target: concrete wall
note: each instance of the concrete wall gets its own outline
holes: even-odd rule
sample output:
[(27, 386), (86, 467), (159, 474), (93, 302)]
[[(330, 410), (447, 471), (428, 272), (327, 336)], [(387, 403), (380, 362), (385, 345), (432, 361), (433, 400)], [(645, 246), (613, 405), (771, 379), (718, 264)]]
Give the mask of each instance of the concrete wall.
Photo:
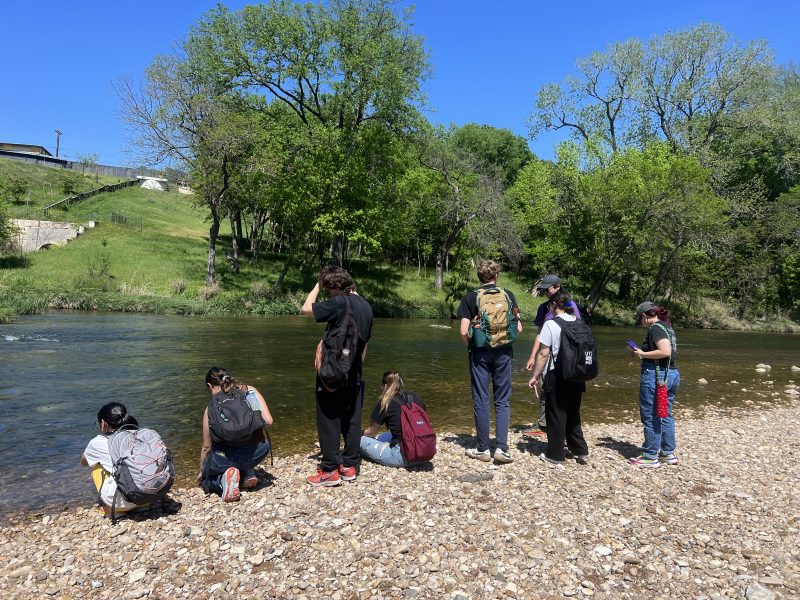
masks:
[(19, 232), (16, 237), (16, 246), (23, 252), (29, 252), (36, 251), (48, 246), (63, 245), (75, 238), (84, 231), (84, 227), (72, 223), (21, 219), (11, 219), (12, 224), (18, 228)]

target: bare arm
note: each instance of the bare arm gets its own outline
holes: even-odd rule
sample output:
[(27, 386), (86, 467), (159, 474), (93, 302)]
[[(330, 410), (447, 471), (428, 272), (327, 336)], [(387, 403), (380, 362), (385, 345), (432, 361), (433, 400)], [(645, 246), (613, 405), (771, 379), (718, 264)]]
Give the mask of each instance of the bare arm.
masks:
[(81, 455), (80, 464), (84, 466), (88, 466), (88, 462), (86, 459), (85, 455)]
[(381, 425), (380, 423), (372, 422), (368, 428), (363, 431), (363, 436), (370, 437), (374, 438), (377, 434)]
[(308, 316), (313, 316), (312, 306), (316, 301), (320, 291), (320, 286), (318, 281), (312, 290), (308, 294), (301, 309), (301, 314)]
[(199, 484), (201, 480), (204, 464), (209, 452), (210, 452), (212, 444), (208, 422), (208, 410), (206, 407), (203, 417), (203, 440), (200, 454), (199, 469), (197, 477), (197, 483)]
[(532, 388), (536, 385), (543, 371), (547, 364), (547, 361), (550, 355), (550, 347), (542, 344), (541, 343), (538, 351), (533, 369), (533, 375), (530, 380), (528, 385)]
[(469, 342), (469, 329), (471, 325), (470, 319), (462, 318), (460, 325), (460, 335), (466, 346)]
[(657, 347), (655, 350), (645, 351), (639, 349), (631, 353), (636, 355), (641, 359), (647, 359), (656, 360), (671, 357), (672, 351), (670, 340), (663, 338), (656, 342)]
[(526, 364), (526, 370), (531, 371), (534, 366), (536, 356), (540, 347), (539, 333), (540, 334), (542, 329), (541, 325), (538, 329), (533, 348)]

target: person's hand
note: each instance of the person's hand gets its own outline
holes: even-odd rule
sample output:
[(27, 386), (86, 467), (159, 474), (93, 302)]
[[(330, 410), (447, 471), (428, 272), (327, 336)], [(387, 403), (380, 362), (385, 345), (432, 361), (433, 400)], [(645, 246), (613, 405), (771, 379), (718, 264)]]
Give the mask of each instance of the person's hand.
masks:
[(535, 358), (529, 358), (526, 364), (525, 369), (528, 371), (532, 371), (535, 363)]
[(197, 476), (196, 479), (196, 484), (199, 485), (201, 484), (202, 478), (202, 471), (199, 471)]
[(538, 376), (534, 375), (529, 381), (528, 385), (531, 389), (535, 388), (538, 382)]

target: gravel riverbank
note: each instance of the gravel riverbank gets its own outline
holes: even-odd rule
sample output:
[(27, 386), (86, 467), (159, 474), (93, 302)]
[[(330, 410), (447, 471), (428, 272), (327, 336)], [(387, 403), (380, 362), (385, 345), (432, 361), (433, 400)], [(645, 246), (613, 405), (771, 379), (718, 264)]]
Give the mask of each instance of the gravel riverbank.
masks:
[(174, 489), (170, 511), (133, 516), (113, 526), (93, 508), (79, 508), (52, 515), (19, 515), (0, 528), (0, 585), (4, 598), (332, 598), (336, 599), (423, 598), (467, 599), (490, 598), (787, 598), (800, 596), (800, 402), (795, 394), (777, 404), (750, 402), (743, 408), (706, 407), (701, 414), (678, 413), (679, 465), (639, 471), (624, 459), (637, 453), (642, 431), (638, 423), (593, 425), (586, 430), (592, 457), (587, 467), (568, 460), (565, 470), (552, 470), (535, 456), (544, 449), (544, 442), (514, 433), (511, 437), (514, 463), (497, 467), (466, 458), (463, 450), (475, 441), (465, 434), (442, 433), (433, 468), (406, 471), (365, 464), (357, 481), (336, 488), (312, 489), (303, 479), (316, 467), (314, 457), (296, 456), (276, 459), (258, 491), (244, 492), (242, 502), (228, 505), (195, 489)]

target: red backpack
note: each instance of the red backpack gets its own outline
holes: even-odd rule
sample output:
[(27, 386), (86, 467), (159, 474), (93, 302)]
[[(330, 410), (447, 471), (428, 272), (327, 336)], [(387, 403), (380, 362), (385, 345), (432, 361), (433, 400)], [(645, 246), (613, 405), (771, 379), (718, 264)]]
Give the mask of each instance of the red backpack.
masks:
[(404, 457), (408, 462), (417, 463), (431, 460), (436, 455), (436, 434), (432, 429), (428, 415), (422, 407), (411, 400), (407, 394), (403, 394), (403, 400), (401, 404), (401, 422), (402, 430), (401, 451)]

